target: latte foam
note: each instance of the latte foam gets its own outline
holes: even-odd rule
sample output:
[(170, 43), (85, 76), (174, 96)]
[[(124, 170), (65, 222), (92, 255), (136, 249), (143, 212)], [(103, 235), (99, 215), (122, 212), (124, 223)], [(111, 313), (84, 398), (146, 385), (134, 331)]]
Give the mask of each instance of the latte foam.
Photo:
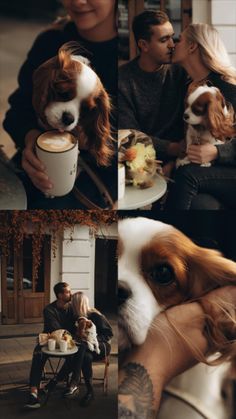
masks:
[(49, 131), (40, 135), (37, 140), (37, 146), (43, 150), (51, 152), (57, 153), (63, 152), (69, 150), (74, 147), (75, 143), (75, 139), (70, 133), (66, 132), (60, 133), (62, 132), (54, 131)]

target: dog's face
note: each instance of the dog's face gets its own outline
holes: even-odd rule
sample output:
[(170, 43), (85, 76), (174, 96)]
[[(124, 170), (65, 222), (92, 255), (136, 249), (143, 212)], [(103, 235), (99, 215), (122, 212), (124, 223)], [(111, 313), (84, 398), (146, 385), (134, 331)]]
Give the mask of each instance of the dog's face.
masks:
[[(38, 114), (45, 125), (62, 131), (72, 131), (78, 124), (82, 101), (90, 96), (96, 91), (98, 80), (96, 73), (89, 67), (89, 63), (87, 59), (81, 56), (76, 56), (70, 55), (66, 62), (66, 57), (63, 58), (58, 56), (52, 58), (38, 68), (34, 74), (34, 93), (33, 102)], [(37, 95), (44, 90), (44, 95)]]
[(184, 113), (184, 119), (188, 124), (193, 125), (200, 125), (205, 124), (206, 126), (207, 121), (207, 117), (213, 106), (216, 107), (216, 106), (222, 111), (222, 115), (228, 111), (225, 105), (224, 99), (220, 92), (217, 88), (213, 87), (203, 86), (199, 86), (192, 92), (190, 94), (187, 99), (187, 106)]
[(119, 315), (118, 319), (119, 333), (119, 345), (121, 350), (134, 345), (139, 345), (144, 342), (149, 328), (155, 316), (162, 311), (171, 306), (196, 299), (210, 290), (220, 286), (236, 283), (236, 264), (224, 258), (216, 251), (199, 247), (183, 234), (175, 228), (162, 222), (140, 217), (119, 221), (118, 228), (119, 232), (118, 261), (119, 297)]
[(81, 317), (77, 320), (76, 325), (77, 329), (76, 331), (76, 335), (81, 338), (87, 338), (89, 334), (92, 327), (93, 327), (93, 322), (90, 320), (85, 318), (85, 317)]
[(219, 89), (212, 86), (202, 85), (190, 91), (186, 99), (186, 107), (183, 118), (186, 123), (196, 128), (200, 126), (211, 133), (215, 138), (223, 141), (234, 136), (235, 135), (234, 120), (234, 113), (231, 105), (226, 106), (225, 100)]

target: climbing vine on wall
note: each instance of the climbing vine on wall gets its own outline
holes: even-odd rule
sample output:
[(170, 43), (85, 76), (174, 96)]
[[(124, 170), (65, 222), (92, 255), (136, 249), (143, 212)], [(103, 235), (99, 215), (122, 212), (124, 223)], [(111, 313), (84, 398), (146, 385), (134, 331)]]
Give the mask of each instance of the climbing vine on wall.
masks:
[(10, 240), (13, 240), (14, 246), (17, 253), (22, 246), (24, 237), (32, 234), (32, 244), (34, 265), (33, 266), (33, 278), (37, 279), (38, 270), (41, 260), (41, 251), (43, 239), (45, 234), (50, 234), (52, 238), (52, 248), (54, 258), (56, 256), (57, 244), (56, 238), (58, 234), (62, 233), (69, 228), (71, 235), (71, 241), (74, 228), (77, 225), (85, 225), (95, 232), (104, 224), (109, 225), (117, 221), (117, 215), (115, 211), (109, 210), (100, 211), (94, 210), (42, 210), (20, 211), (0, 211), (0, 243), (1, 255), (7, 256), (9, 251), (9, 246)]

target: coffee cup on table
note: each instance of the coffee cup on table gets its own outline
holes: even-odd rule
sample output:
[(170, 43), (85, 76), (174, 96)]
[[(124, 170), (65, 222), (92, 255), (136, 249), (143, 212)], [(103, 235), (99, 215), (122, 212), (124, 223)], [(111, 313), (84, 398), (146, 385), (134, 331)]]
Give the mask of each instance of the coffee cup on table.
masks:
[(76, 177), (78, 156), (79, 151), (78, 148), (78, 143), (74, 136), (68, 132), (53, 131), (46, 131), (38, 137), (36, 141), (36, 153), (38, 157), (45, 166), (45, 171), (53, 185), (47, 195), (51, 197), (59, 196), (63, 196), (69, 193), (72, 189), (74, 185)]
[(56, 347), (56, 343), (55, 339), (48, 339), (48, 347), (49, 351), (54, 351)]
[(67, 346), (68, 348), (67, 341), (63, 340), (60, 340), (59, 343), (60, 351), (64, 352), (67, 351)]

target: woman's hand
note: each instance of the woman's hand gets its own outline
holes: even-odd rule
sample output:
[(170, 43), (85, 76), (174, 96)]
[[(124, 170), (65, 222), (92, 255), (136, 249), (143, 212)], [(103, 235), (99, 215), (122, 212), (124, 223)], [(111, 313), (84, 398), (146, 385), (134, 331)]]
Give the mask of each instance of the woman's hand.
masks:
[[(212, 291), (205, 296), (206, 299), (203, 306), (197, 302), (185, 304), (173, 307), (169, 309), (164, 313), (159, 314), (154, 321), (148, 333), (147, 338), (143, 345), (135, 348), (126, 355), (121, 366), (119, 374), (119, 418), (122, 419), (128, 417), (135, 419), (140, 418), (144, 419), (155, 417), (156, 411), (158, 410), (163, 389), (170, 379), (183, 372), (198, 362), (196, 358), (196, 353), (205, 355), (211, 346), (205, 335), (205, 313), (202, 306), (206, 309), (205, 304), (214, 304), (214, 301), (220, 299), (232, 305), (235, 311), (236, 303), (236, 286), (229, 286)], [(216, 310), (215, 314), (219, 315), (216, 304)], [(190, 342), (189, 346), (186, 342)]]
[(206, 144), (202, 145), (190, 145), (187, 150), (187, 155), (189, 159), (192, 163), (202, 164), (211, 162), (217, 158), (218, 154), (217, 147), (211, 144)]
[(22, 166), (28, 175), (35, 187), (45, 193), (49, 192), (52, 187), (53, 186), (45, 172), (45, 168), (43, 164), (37, 157), (35, 153), (35, 142), (37, 138), (41, 132), (35, 129), (28, 132), (25, 138), (25, 148), (22, 154)]

